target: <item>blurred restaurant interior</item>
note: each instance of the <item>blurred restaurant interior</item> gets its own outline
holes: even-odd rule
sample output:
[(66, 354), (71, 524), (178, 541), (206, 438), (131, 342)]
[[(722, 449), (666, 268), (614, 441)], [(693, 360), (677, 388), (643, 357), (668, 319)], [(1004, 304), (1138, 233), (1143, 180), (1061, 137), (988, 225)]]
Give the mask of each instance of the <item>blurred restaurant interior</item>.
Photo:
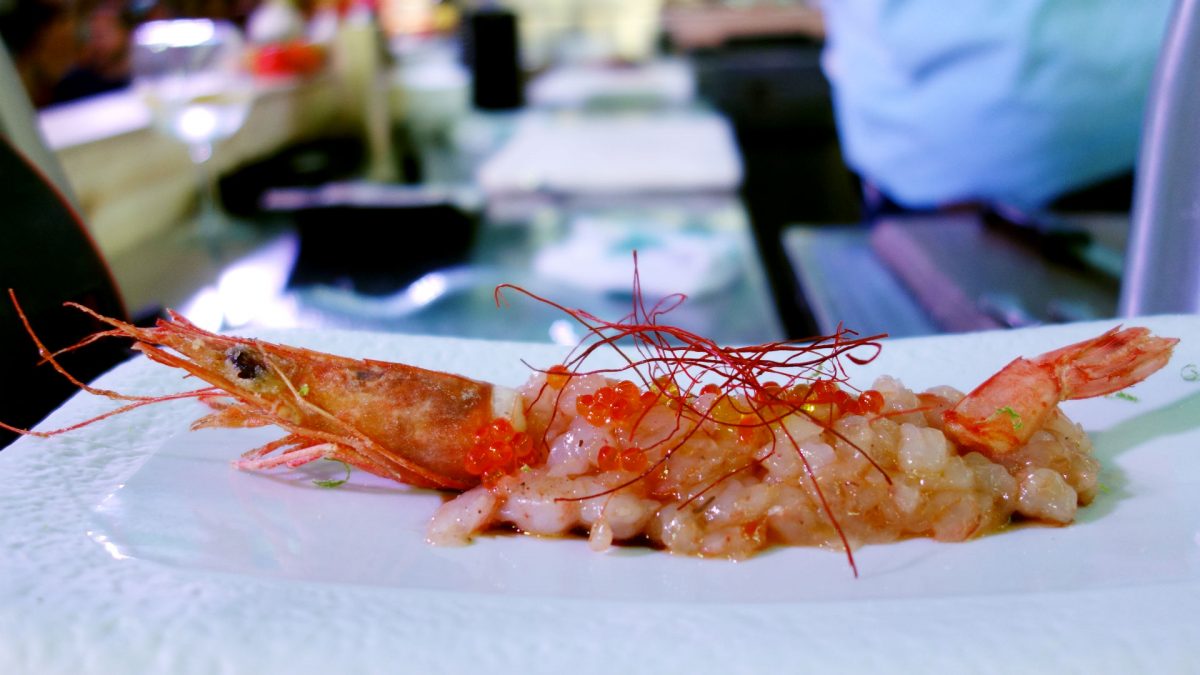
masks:
[[(13, 290), (48, 347), (63, 347), (95, 327), (85, 317), (64, 316), (66, 300), (141, 323), (174, 309), (205, 329), (332, 328), (577, 344), (580, 327), (553, 307), (513, 296), (499, 308), (493, 290), (505, 282), (608, 319), (627, 315), (633, 302), (634, 257), (647, 306), (680, 292), (688, 297), (661, 320), (729, 344), (756, 344), (850, 330), (901, 337), (1200, 309), (1200, 222), (1193, 197), (1200, 182), (1200, 76), (1178, 65), (1200, 59), (1198, 2), (930, 2), (815, 0), (0, 0), (5, 56), (0, 66), (0, 129), (6, 214), (0, 281)], [(34, 367), (38, 354), (7, 298), (0, 306), (3, 382), (55, 380), (5, 421), (31, 425), (74, 388)], [(88, 379), (129, 354), (122, 347), (81, 355), (69, 366)]]

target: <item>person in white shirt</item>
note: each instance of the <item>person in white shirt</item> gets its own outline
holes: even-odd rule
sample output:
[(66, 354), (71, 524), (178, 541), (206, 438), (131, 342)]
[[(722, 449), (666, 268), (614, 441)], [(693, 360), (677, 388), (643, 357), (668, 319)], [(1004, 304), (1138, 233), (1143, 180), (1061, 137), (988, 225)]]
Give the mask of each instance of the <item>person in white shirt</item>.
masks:
[(1070, 192), (1131, 171), (1138, 150), (1144, 105), (1171, 6), (1171, 0), (824, 0), (828, 36), (823, 63), (833, 88), (838, 130), (847, 164), (864, 179), (864, 184), (905, 209), (935, 209), (958, 203), (1004, 204), (1023, 209), (1037, 209)]

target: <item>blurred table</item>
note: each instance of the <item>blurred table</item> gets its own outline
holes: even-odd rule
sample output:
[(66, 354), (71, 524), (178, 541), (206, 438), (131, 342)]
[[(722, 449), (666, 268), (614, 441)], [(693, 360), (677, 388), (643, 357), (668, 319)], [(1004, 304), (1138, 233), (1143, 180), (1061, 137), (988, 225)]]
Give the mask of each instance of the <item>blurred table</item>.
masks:
[(265, 268), (278, 269), (285, 280), (294, 258), (294, 233), (285, 223), (278, 221), (273, 223), (256, 223), (249, 227), (247, 236), (213, 247), (197, 240), (193, 234), (194, 224), (187, 222), (150, 237), (143, 238), (139, 243), (108, 258), (107, 262), (129, 312), (135, 317), (152, 316), (167, 308), (181, 310), (190, 306), (203, 289), (217, 287), (223, 275), (231, 269), (275, 252), (274, 260), (266, 264)]
[[(731, 129), (723, 116), (683, 96), (647, 102), (640, 74), (628, 69), (605, 81), (605, 98), (620, 105), (591, 108), (592, 95), (548, 109), (530, 108), (504, 113), (468, 112), (428, 128), (412, 128), (422, 183), (414, 186), (356, 183), (269, 191), (265, 200), (287, 224), (264, 227), (249, 246), (235, 243), (217, 251), (179, 237), (161, 237), (112, 262), (130, 306), (173, 305), (206, 327), (309, 326), (576, 344), (582, 328), (561, 310), (509, 292), (506, 307), (496, 307), (495, 286), (511, 283), (557, 303), (615, 321), (629, 314), (634, 305), (632, 251), (638, 251), (645, 306), (650, 308), (665, 295), (682, 292), (691, 296), (661, 320), (726, 344), (757, 344), (785, 338), (745, 208), (737, 194), (743, 170)], [(460, 219), (437, 204), (438, 199), (468, 216)], [(640, 73), (654, 81), (655, 70)]]
[[(582, 336), (579, 325), (555, 308), (509, 292), (506, 306), (497, 308), (493, 289), (500, 283), (512, 283), (568, 307), (581, 308), (604, 319), (617, 320), (632, 309), (631, 281), (620, 290), (573, 283), (538, 272), (538, 255), (570, 238), (574, 229), (588, 222), (629, 229), (626, 244), (655, 246), (654, 232), (673, 232), (720, 247), (723, 281), (689, 299), (661, 320), (728, 344), (755, 344), (784, 338), (762, 266), (756, 255), (746, 214), (735, 195), (675, 195), (599, 199), (531, 196), (522, 203), (492, 205), (482, 214), (476, 236), (459, 263), (427, 272), (388, 294), (367, 295), (338, 284), (288, 284), (302, 243), (295, 228), (275, 223), (261, 228), (255, 237), (212, 250), (183, 233), (156, 238), (110, 262), (129, 305), (137, 310), (170, 305), (207, 328), (244, 329), (259, 326), (321, 327), (573, 344)], [(363, 247), (396, 245), (391, 240), (361, 243)], [(646, 292), (648, 306), (659, 298)]]
[[(601, 219), (611, 223), (628, 225), (633, 238), (638, 227), (668, 228), (700, 235), (727, 249), (735, 266), (729, 284), (690, 299), (662, 320), (710, 337), (722, 343), (749, 344), (782, 339), (782, 331), (774, 311), (765, 276), (755, 255), (744, 213), (735, 198), (699, 198), (649, 204), (542, 203), (508, 215), (495, 211), (486, 216), (464, 265), (428, 273), (394, 296), (367, 298), (329, 289), (297, 289), (305, 314), (325, 324), (365, 329), (575, 344), (581, 336), (578, 325), (560, 310), (510, 292), (506, 306), (497, 308), (493, 292), (498, 283), (514, 284), (566, 306), (580, 308), (608, 320), (618, 319), (632, 310), (632, 274), (620, 291), (551, 277), (537, 269), (537, 258), (549, 247), (558, 245), (587, 219)], [(646, 292), (648, 306), (660, 299)]]

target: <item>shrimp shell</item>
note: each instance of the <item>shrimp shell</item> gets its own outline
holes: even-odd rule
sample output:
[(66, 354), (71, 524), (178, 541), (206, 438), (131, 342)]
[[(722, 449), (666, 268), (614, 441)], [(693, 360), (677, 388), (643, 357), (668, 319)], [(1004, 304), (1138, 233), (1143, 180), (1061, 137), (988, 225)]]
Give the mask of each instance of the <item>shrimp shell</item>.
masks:
[(466, 489), (478, 484), (479, 478), (465, 471), (464, 461), (478, 431), (498, 416), (509, 419), (518, 430), (525, 427), (520, 397), (514, 390), (452, 374), (402, 364), (344, 357), (252, 339), (219, 335), (203, 330), (173, 312), (150, 328), (141, 328), (79, 308), (115, 328), (106, 334), (134, 338), (134, 348), (155, 362), (182, 369), (214, 386), (233, 400), (212, 401), (215, 412), (193, 423), (193, 428), (277, 425), (289, 432), (288, 436), (247, 453), (237, 465), (241, 468), (268, 468), (282, 464), (292, 467), (321, 458), (340, 460), (375, 474), (419, 487)]
[(1144, 327), (1125, 328), (1116, 327), (1096, 337), (1057, 349), (1031, 359), (1017, 358), (976, 388), (943, 415), (946, 433), (960, 445), (977, 449), (994, 456), (1011, 453), (1025, 444), (1037, 430), (1041, 429), (1061, 401), (1109, 395), (1143, 380), (1167, 364), (1178, 338), (1155, 337)]

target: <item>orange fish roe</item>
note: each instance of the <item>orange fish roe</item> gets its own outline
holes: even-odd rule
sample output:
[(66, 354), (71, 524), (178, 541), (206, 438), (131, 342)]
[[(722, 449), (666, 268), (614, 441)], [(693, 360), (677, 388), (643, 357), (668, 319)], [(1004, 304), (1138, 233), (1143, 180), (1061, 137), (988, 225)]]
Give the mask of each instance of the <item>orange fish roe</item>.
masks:
[(784, 391), (781, 385), (775, 382), (767, 382), (763, 384), (759, 390), (751, 392), (750, 399), (758, 406), (763, 406), (782, 401)]
[(811, 386), (809, 390), (810, 395), (807, 402), (816, 403), (828, 403), (835, 402), (839, 393), (844, 393), (836, 383), (830, 380), (817, 380)]
[(582, 394), (576, 400), (576, 411), (594, 426), (618, 425), (635, 417), (658, 398), (652, 394), (644, 393), (632, 381), (624, 380), (613, 385), (601, 387), (593, 394)]
[(630, 447), (623, 450), (619, 450), (611, 445), (605, 445), (599, 449), (597, 457), (597, 466), (602, 471), (610, 471), (623, 470), (638, 473), (646, 470), (649, 465), (649, 460), (644, 450), (637, 447)]
[(570, 371), (564, 364), (557, 364), (546, 370), (547, 374), (546, 381), (549, 386), (554, 389), (561, 389), (570, 380)]
[(739, 420), (738, 435), (738, 442), (745, 444), (751, 444), (763, 439), (766, 434), (760, 415), (756, 414), (743, 414)]
[(875, 390), (866, 390), (860, 394), (857, 401), (860, 414), (877, 414), (882, 411), (884, 404), (884, 399), (881, 393)]
[(464, 462), (464, 468), (470, 473), (481, 477), (481, 481), (486, 485), (492, 485), (503, 476), (515, 473), (523, 467), (535, 463), (535, 449), (532, 440), (525, 432), (517, 431), (508, 419), (502, 418), (495, 418), (476, 433), (473, 446), (468, 452)]
[(885, 402), (880, 392), (873, 390), (863, 391), (856, 397), (839, 386), (834, 380), (816, 380), (811, 386), (799, 385), (790, 389), (781, 397), (782, 401), (793, 404), (803, 404), (812, 406), (827, 405), (837, 406), (835, 417), (844, 414), (871, 415), (881, 413)]

